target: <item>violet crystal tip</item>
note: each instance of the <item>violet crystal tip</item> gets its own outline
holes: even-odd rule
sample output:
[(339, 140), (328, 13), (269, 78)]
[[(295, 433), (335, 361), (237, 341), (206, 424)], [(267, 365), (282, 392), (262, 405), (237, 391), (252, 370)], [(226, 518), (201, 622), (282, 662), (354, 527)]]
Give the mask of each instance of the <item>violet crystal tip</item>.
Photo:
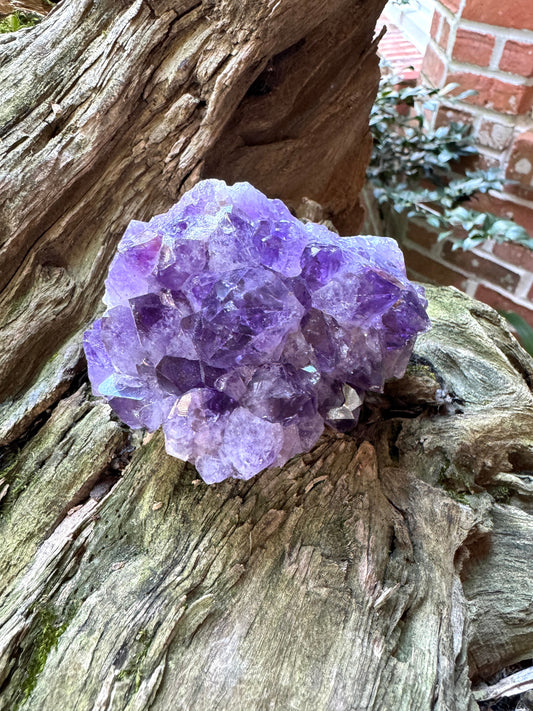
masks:
[(108, 310), (85, 334), (84, 344), (93, 391), (105, 397), (122, 420), (133, 428), (157, 429), (162, 424), (168, 453), (194, 463), (207, 484), (233, 477), (248, 479), (269, 466), (281, 466), (292, 456), (311, 449), (327, 424), (343, 432), (355, 426), (365, 390), (380, 391), (386, 379), (403, 375), (417, 334), (430, 328), (423, 289), (407, 280), (402, 253), (393, 239), (376, 237), (340, 237), (320, 225), (299, 222), (281, 201), (269, 199), (246, 182), (229, 186), (219, 180), (203, 180), (187, 193), (173, 208), (145, 223), (133, 220), (127, 228), (110, 267), (104, 300)]

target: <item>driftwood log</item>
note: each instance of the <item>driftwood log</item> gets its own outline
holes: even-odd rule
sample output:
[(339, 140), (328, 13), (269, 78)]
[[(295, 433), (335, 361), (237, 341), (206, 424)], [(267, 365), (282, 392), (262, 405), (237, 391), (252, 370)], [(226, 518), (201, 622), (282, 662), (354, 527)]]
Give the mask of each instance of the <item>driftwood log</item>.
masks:
[(531, 657), (533, 645), (533, 582), (529, 573), (533, 552), (533, 365), (495, 312), (452, 289), (428, 289), (433, 329), (419, 340), (405, 377), (366, 401), (358, 429), (347, 435), (325, 434), (313, 451), (251, 480), (205, 486), (191, 467), (165, 455), (162, 436), (129, 432), (88, 389), (80, 343), (80, 332), (98, 310), (106, 267), (127, 221), (163, 211), (200, 177), (246, 179), (297, 208), (305, 197), (318, 200), (344, 233), (358, 230), (358, 197), (369, 149), (367, 118), (378, 78), (371, 33), (382, 3), (369, 0), (190, 1), (64, 0), (37, 28), (0, 37), (0, 75), (5, 96), (0, 107), (1, 309), (0, 388), (0, 707), (1, 711), (288, 710), (473, 711), (486, 695), (481, 684), (506, 666)]

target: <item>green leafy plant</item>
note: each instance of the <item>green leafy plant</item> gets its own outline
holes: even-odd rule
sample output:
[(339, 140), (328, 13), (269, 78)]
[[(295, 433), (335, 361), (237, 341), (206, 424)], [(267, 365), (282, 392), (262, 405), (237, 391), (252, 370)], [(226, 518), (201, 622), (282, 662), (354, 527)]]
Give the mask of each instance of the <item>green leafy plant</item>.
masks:
[(39, 23), (42, 19), (39, 15), (32, 13), (28, 13), (20, 11), (16, 11), (0, 19), (0, 33), (14, 32), (20, 29), (32, 27)]
[(455, 122), (433, 129), (427, 129), (425, 114), (435, 113), (444, 97), (448, 102), (465, 98), (475, 92), (468, 91), (451, 98), (450, 93), (457, 88), (457, 84), (449, 84), (443, 90), (420, 85), (414, 87), (402, 85), (401, 77), (393, 73), (385, 62), (377, 98), (370, 115), (370, 128), (375, 142), (367, 176), (379, 205), (387, 205), (408, 218), (419, 217), (438, 230), (440, 240), (453, 238), (453, 249), (470, 249), (489, 239), (499, 242), (516, 242), (533, 249), (533, 240), (524, 229), (513, 221), (470, 208), (466, 204), (475, 195), (504, 187), (497, 171), (487, 170), (456, 172), (461, 159), (477, 154), (470, 126)]
[(511, 311), (498, 311), (509, 323), (513, 328), (523, 348), (533, 357), (533, 329), (525, 319), (516, 313)]

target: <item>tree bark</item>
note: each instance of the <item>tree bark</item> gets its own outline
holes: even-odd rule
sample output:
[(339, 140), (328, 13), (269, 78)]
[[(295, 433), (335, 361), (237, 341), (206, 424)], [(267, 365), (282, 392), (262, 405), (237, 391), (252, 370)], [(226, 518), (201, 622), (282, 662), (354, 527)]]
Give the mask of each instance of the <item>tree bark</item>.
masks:
[(100, 0), (78, 0), (59, 4), (38, 27), (0, 36), (0, 73), (3, 95), (0, 107), (0, 327), (9, 346), (0, 353), (0, 398), (17, 396), (69, 337), (92, 318), (101, 297), (104, 274), (117, 242), (131, 218), (144, 219), (169, 208), (187, 188), (203, 177), (249, 180), (257, 187), (296, 206), (304, 196), (319, 201), (345, 231), (356, 232), (362, 215), (358, 200), (371, 145), (367, 119), (379, 74), (371, 35), (384, 0), (284, 0), (265, 2), (250, 0)]
[(7, 95), (1, 107), (2, 263), (0, 384), (6, 399), (0, 407), (0, 711), (248, 709), (450, 711), (478, 708), (471, 689), (505, 666), (530, 657), (533, 644), (532, 582), (527, 573), (532, 553), (533, 365), (495, 312), (452, 289), (429, 289), (432, 330), (419, 339), (406, 376), (367, 400), (359, 426), (349, 435), (325, 434), (313, 451), (252, 479), (205, 486), (192, 468), (166, 455), (161, 434), (131, 433), (87, 387), (79, 333), (96, 313), (107, 265), (126, 222), (166, 209), (201, 176), (248, 180), (297, 207), (305, 197), (318, 200), (344, 232), (358, 231), (358, 196), (369, 149), (367, 118), (378, 76), (370, 37), (381, 3), (309, 0), (193, 2), (82, 0), (58, 6), (36, 29), (0, 37), (0, 72)]
[[(206, 487), (191, 467), (165, 455), (161, 434), (139, 441), (114, 420), (108, 406), (89, 397), (86, 385), (75, 382), (13, 455), (4, 477), (10, 486), (2, 503), (0, 567), (4, 588), (0, 608), (0, 709), (45, 709), (231, 709), (240, 708), (460, 710), (477, 708), (470, 689), (469, 668), (477, 680), (530, 655), (533, 640), (532, 585), (530, 575), (532, 519), (527, 510), (527, 473), (531, 467), (533, 419), (532, 364), (494, 312), (454, 290), (429, 289), (432, 330), (420, 339), (406, 376), (367, 404), (361, 424), (351, 435), (326, 434), (313, 451), (247, 482), (229, 481)], [(506, 473), (508, 503), (499, 503), (502, 471)]]

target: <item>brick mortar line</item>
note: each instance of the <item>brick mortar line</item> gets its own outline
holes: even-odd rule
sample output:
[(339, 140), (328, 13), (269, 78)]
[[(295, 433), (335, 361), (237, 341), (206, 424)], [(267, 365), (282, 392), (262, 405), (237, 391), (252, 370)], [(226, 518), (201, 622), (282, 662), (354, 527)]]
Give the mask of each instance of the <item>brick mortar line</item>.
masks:
[(438, 45), (432, 37), (428, 43), (446, 67), (448, 72), (455, 71), (477, 75), (485, 76), (489, 78), (500, 80), (517, 87), (525, 86), (529, 88), (533, 85), (533, 78), (527, 78), (517, 75), (476, 65), (459, 62), (448, 56), (448, 52)]
[[(529, 276), (530, 277), (528, 282), (527, 283), (524, 277), (524, 281), (525, 287), (524, 292), (524, 298), (528, 299), (528, 295), (531, 290), (533, 286), (533, 273), (530, 273)], [(533, 302), (532, 304), (532, 309), (533, 307)]]
[[(501, 160), (503, 155), (507, 150), (507, 148), (499, 150), (490, 146), (485, 146), (485, 145), (476, 143), (475, 146), (479, 154), (488, 157), (496, 159)], [(474, 125), (474, 133), (478, 134), (481, 123), (484, 117), (480, 116), (476, 118)], [(476, 127), (476, 122), (478, 124)]]
[(484, 254), (492, 254), (493, 250), (493, 246), (494, 247), (496, 243), (492, 240), (487, 240), (478, 247), (477, 249), (481, 250)]
[(475, 293), (480, 283), (479, 281), (471, 277), (466, 280), (465, 290), (464, 290), (467, 295), (475, 299)]
[[(459, 102), (455, 107), (451, 104), (441, 104), (445, 109), (448, 108), (452, 110), (459, 108), (468, 112), (473, 116), (473, 131), (478, 134), (483, 120), (493, 121), (513, 130), (513, 135), (507, 146), (500, 150), (476, 142), (475, 144), (479, 154), (484, 155), (499, 160), (502, 171), (501, 178), (505, 181), (505, 170), (513, 154), (514, 142), (518, 136), (529, 131), (533, 130), (533, 119), (525, 119), (524, 115), (511, 116), (497, 112), (492, 109), (472, 105), (465, 102)], [(533, 203), (526, 200), (522, 206), (533, 209)], [(490, 194), (494, 196), (498, 191), (491, 191)]]
[[(524, 86), (528, 89), (533, 86), (533, 77), (521, 77), (516, 74), (510, 74), (485, 67), (480, 67), (476, 64), (468, 64), (455, 61), (438, 45), (436, 41), (432, 38), (428, 44), (435, 53), (444, 66), (445, 70), (444, 75), (438, 85), (428, 79), (425, 73), (421, 72), (422, 76), (426, 77), (427, 82), (431, 85), (441, 89), (445, 87), (444, 81), (449, 78), (448, 74), (456, 72), (464, 74), (471, 74), (474, 76), (482, 76), (488, 79), (495, 79), (516, 88)], [(519, 116), (523, 114), (507, 114), (511, 116)], [(466, 106), (476, 105), (463, 102)]]
[(500, 36), (495, 36), (495, 42), (489, 63), (489, 69), (497, 70), (502, 57), (505, 45), (507, 41), (504, 37)]
[[(533, 275), (529, 274), (529, 275), (523, 274), (519, 282), (516, 286), (513, 292), (516, 298), (527, 298), (531, 285), (532, 280), (531, 278)], [(532, 307), (533, 309), (533, 302)]]
[[(439, 13), (438, 17), (438, 21), (435, 34), (435, 41), (439, 41), (441, 35), (443, 24), (443, 15)], [(433, 24), (433, 19), (435, 14), (435, 10), (432, 16), (432, 18), (428, 36), (428, 45), (432, 38), (431, 35), (431, 31)]]
[(530, 299), (518, 297), (512, 292), (507, 291), (497, 286), (490, 282), (485, 279), (480, 279), (479, 284), (497, 293), (510, 301), (518, 306), (524, 307), (529, 310), (533, 312), (533, 303)]
[[(407, 238), (404, 241), (406, 247), (459, 275), (465, 278), (465, 285), (464, 292), (473, 297), (474, 297), (478, 286), (483, 286), (507, 299), (518, 306), (524, 307), (533, 312), (533, 302), (527, 298), (527, 290), (524, 296), (513, 291), (507, 290), (497, 285), (480, 275), (479, 276), (471, 272), (467, 272), (454, 264), (446, 261), (442, 258), (436, 258), (434, 254)], [(420, 281), (427, 283), (429, 277), (414, 269), (409, 268), (411, 272), (420, 276)], [(531, 282), (533, 285), (533, 273)], [(520, 289), (521, 293), (525, 289)]]
[(478, 65), (461, 62), (450, 58), (448, 65), (448, 71), (455, 71), (474, 74), (477, 76), (484, 76), (488, 78), (499, 80), (516, 87), (529, 87), (533, 86), (533, 77), (526, 78), (519, 75), (488, 67), (482, 67)]
[(450, 27), (450, 31), (446, 51), (447, 60), (451, 61), (451, 54), (455, 45), (457, 32), (459, 26), (463, 11), (466, 5), (467, 0), (460, 0), (458, 11), (456, 15), (452, 13), (453, 19), (449, 21)]
[[(533, 280), (533, 273), (523, 267), (511, 263), (499, 257), (491, 251), (491, 252), (486, 251), (479, 248), (476, 248), (469, 251), (479, 257), (503, 267), (519, 275), (521, 281), (525, 277), (531, 277)], [(513, 245), (517, 243), (507, 242), (505, 244)], [(497, 245), (494, 241), (493, 246)]]
[(447, 19), (451, 24), (458, 25), (465, 29), (484, 34), (488, 34), (520, 42), (533, 43), (533, 30), (505, 27), (467, 19), (462, 17), (462, 11), (466, 2), (461, 2), (459, 10), (456, 14), (437, 0), (435, 6), (439, 13)]
[[(461, 291), (472, 298), (476, 298), (475, 294), (479, 286), (484, 286), (488, 291), (492, 291), (506, 299), (516, 306), (524, 308), (533, 313), (533, 303), (531, 300), (518, 298), (511, 293), (497, 287), (484, 279), (477, 279), (469, 275), (465, 280), (465, 286)], [(414, 275), (414, 281), (419, 281), (422, 285), (433, 282), (426, 275), (421, 273), (415, 269), (408, 269)], [(477, 301), (482, 301), (478, 297)]]
[(453, 103), (446, 101), (442, 101), (440, 105), (445, 109), (456, 110), (466, 110), (473, 115), (477, 117), (479, 116), (497, 120), (498, 123), (501, 123), (509, 127), (516, 128), (525, 131), (533, 129), (533, 118), (525, 114), (505, 114), (491, 108), (468, 103), (463, 101)]
[(457, 17), (460, 27), (467, 30), (483, 34), (490, 34), (496, 37), (516, 41), (523, 43), (533, 43), (533, 31), (524, 29), (510, 28), (480, 22)]
[[(465, 279), (469, 280), (473, 279), (479, 282), (483, 281), (495, 288), (495, 284), (482, 275), (478, 276), (476, 272), (469, 271), (452, 262), (447, 260), (442, 254), (442, 250), (444, 242), (434, 244), (429, 250), (406, 236), (401, 242), (409, 249), (464, 277)], [(519, 281), (512, 291), (498, 287), (505, 294), (512, 295), (516, 298), (522, 298), (522, 292), (527, 299), (527, 294), (533, 283), (533, 273), (523, 268), (502, 260), (490, 252), (474, 249), (476, 250), (469, 250), (470, 253), (486, 261), (496, 264), (511, 273), (515, 274), (519, 277)], [(530, 307), (533, 309), (533, 302)]]
[[(428, 250), (422, 246), (406, 237), (402, 241), (402, 245), (404, 245), (411, 250), (416, 252), (421, 255), (428, 258), (446, 268), (456, 272), (466, 278), (471, 277), (472, 273), (465, 270), (458, 266), (446, 261), (441, 255), (440, 251), (437, 253), (433, 253), (432, 250)], [(438, 244), (433, 246), (439, 246), (444, 243), (436, 243)]]
[(524, 207), (533, 211), (533, 201), (528, 200), (515, 195), (511, 193), (503, 193), (499, 191), (495, 190), (489, 190), (488, 194), (493, 197), (497, 197), (499, 199), (504, 201), (511, 202), (522, 207)]

